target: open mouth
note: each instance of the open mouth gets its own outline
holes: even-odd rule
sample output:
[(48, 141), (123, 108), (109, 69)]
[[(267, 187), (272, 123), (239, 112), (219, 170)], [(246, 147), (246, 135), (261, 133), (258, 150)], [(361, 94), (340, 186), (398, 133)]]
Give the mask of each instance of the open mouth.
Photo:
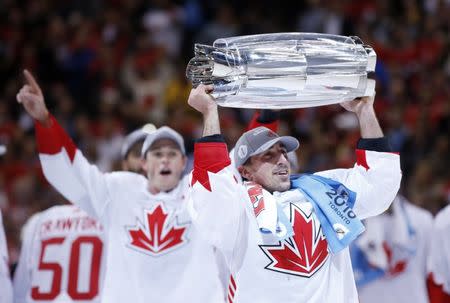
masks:
[(171, 174), (171, 170), (169, 169), (162, 169), (160, 172), (160, 174), (164, 176), (169, 175)]

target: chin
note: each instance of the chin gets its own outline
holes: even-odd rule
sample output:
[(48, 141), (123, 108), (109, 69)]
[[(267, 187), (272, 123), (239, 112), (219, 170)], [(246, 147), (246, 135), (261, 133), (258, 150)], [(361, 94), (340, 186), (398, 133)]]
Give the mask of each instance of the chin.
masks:
[(171, 191), (173, 189), (177, 186), (177, 182), (164, 182), (166, 183), (162, 186), (162, 190), (166, 192)]
[(276, 189), (276, 191), (282, 192), (286, 191), (290, 189), (290, 181), (288, 180), (281, 180), (274, 186)]

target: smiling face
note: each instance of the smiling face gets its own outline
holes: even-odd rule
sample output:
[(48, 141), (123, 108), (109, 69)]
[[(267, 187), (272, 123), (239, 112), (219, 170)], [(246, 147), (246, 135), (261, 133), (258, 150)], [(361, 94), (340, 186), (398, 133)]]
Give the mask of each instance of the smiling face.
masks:
[(171, 190), (177, 186), (186, 164), (186, 158), (182, 153), (177, 143), (169, 139), (159, 139), (154, 142), (146, 154), (144, 166), (144, 171), (145, 171), (149, 181), (149, 190), (153, 195), (162, 191), (166, 192)]
[(290, 187), (290, 164), (287, 158), (287, 152), (285, 147), (281, 143), (277, 143), (266, 151), (260, 154), (253, 156), (242, 166), (239, 169), (240, 174), (246, 179), (257, 183), (270, 192), (278, 191), (282, 192), (288, 190)]

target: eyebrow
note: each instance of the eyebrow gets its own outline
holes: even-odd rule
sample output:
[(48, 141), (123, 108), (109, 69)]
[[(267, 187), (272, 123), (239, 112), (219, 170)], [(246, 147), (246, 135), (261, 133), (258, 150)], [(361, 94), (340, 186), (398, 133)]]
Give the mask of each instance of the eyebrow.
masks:
[(171, 150), (179, 150), (181, 149), (176, 146), (165, 145), (163, 146), (158, 146), (154, 148), (150, 148), (149, 151), (156, 151), (160, 150), (164, 148), (167, 148)]

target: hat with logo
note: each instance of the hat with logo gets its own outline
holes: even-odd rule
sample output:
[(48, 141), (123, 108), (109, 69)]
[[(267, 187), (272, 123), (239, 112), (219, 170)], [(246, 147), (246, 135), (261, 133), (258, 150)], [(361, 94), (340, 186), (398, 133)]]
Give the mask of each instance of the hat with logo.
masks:
[(244, 133), (239, 139), (236, 144), (234, 151), (234, 158), (235, 166), (238, 167), (242, 166), (249, 158), (253, 156), (264, 152), (268, 150), (275, 144), (279, 142), (286, 148), (287, 152), (295, 151), (299, 146), (299, 142), (296, 138), (289, 136), (280, 136), (266, 127), (260, 126)]
[(154, 142), (160, 139), (169, 139), (173, 141), (177, 144), (181, 151), (184, 156), (186, 154), (184, 145), (184, 141), (181, 135), (177, 132), (171, 128), (167, 126), (163, 126), (149, 133), (148, 133), (144, 142), (142, 149), (142, 156), (145, 157), (145, 155), (148, 150), (152, 145)]

